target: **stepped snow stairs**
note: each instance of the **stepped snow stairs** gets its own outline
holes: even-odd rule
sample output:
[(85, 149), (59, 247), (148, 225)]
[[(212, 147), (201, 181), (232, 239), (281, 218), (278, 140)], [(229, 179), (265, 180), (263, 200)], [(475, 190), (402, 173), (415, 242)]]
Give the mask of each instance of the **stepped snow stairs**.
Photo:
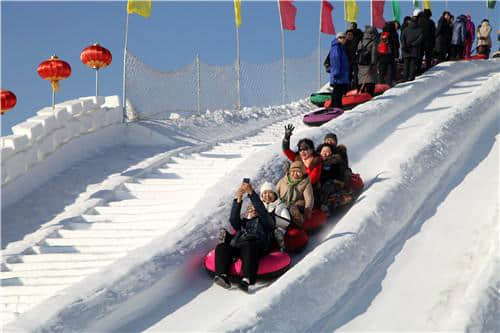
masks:
[(231, 142), (218, 144), (208, 151), (189, 154), (179, 154), (170, 157), (149, 173), (124, 183), (113, 192), (115, 200), (90, 208), (76, 220), (67, 223), (20, 254), (4, 256), (0, 274), (2, 284), (0, 300), (2, 322), (6, 323), (48, 298), (63, 293), (66, 288), (97, 272), (104, 267), (125, 256), (132, 250), (144, 245), (179, 225), (184, 217), (196, 204), (210, 187), (250, 155), (280, 140), (282, 136), (285, 123), (292, 123), (297, 127), (301, 126), (302, 115), (267, 127), (253, 136)]

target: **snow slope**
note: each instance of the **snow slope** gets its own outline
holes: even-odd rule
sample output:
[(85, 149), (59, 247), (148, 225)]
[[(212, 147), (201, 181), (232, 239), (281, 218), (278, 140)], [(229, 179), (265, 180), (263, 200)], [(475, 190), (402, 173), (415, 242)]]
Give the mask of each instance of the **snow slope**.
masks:
[[(174, 178), (186, 178), (178, 184), (190, 194), (168, 196), (170, 202), (184, 213), (172, 224), (157, 231), (168, 231), (116, 261), (23, 314), (6, 328), (10, 330), (53, 331), (188, 331), (317, 331), (382, 329), (387, 330), (411, 329), (454, 330), (500, 328), (495, 319), (498, 312), (498, 245), (498, 196), (485, 194), (475, 210), (462, 210), (461, 217), (470, 212), (470, 219), (482, 218), (481, 223), (469, 224), (448, 239), (448, 234), (456, 219), (457, 208), (464, 208), (464, 199), (484, 172), (493, 180), (483, 185), (487, 193), (498, 188), (498, 174), (493, 166), (498, 160), (497, 134), (500, 64), (497, 60), (471, 63), (445, 63), (428, 72), (414, 82), (401, 84), (375, 99), (346, 113), (334, 123), (319, 128), (297, 131), (292, 140), (307, 136), (318, 142), (327, 131), (335, 131), (348, 146), (352, 168), (361, 173), (367, 186), (362, 195), (350, 210), (334, 217), (326, 227), (314, 236), (307, 250), (294, 258), (294, 267), (270, 285), (261, 284), (249, 295), (214, 287), (200, 267), (203, 255), (213, 246), (215, 231), (226, 223), (233, 190), (245, 175), (257, 186), (265, 180), (276, 181), (282, 173), (280, 145), (284, 120), (262, 130), (246, 139), (221, 144), (178, 157), (159, 159), (155, 166), (114, 190), (94, 213), (118, 206), (139, 217), (166, 197), (164, 184)], [(432, 285), (423, 275), (406, 293), (423, 295), (415, 300), (413, 309), (423, 309), (416, 314), (399, 303), (409, 280), (422, 270), (431, 276), (449, 275)], [(230, 124), (220, 119), (220, 128), (212, 127), (202, 135), (230, 138), (225, 128), (244, 129), (236, 123)], [(404, 319), (396, 322), (390, 317), (378, 316), (382, 308), (390, 306)], [(440, 259), (429, 248), (431, 243), (441, 245), (435, 250), (447, 255)], [(184, 130), (194, 136), (197, 131), (194, 119)], [(465, 281), (476, 281), (466, 288), (467, 299), (457, 297), (464, 289)], [(108, 222), (120, 224), (116, 209)], [(443, 316), (443, 310), (453, 309), (453, 316)], [(299, 124), (301, 116), (296, 116), (289, 121)], [(434, 256), (431, 266), (425, 259), (430, 255)], [(465, 237), (471, 233), (475, 235), (476, 242)], [(461, 245), (466, 240), (477, 247)], [(453, 261), (447, 267), (442, 269), (444, 261)], [(134, 208), (131, 204), (134, 200), (142, 205)], [(170, 129), (162, 123), (154, 123), (159, 127)], [(177, 123), (180, 134), (183, 125)], [(200, 191), (197, 198), (192, 191)]]

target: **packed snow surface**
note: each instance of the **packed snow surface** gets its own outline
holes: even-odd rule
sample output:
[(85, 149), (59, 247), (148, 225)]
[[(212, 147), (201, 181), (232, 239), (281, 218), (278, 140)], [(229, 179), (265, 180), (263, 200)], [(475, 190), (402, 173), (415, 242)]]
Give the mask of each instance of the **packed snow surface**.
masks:
[[(59, 292), (45, 294), (15, 314), (6, 331), (111, 331), (122, 332), (235, 331), (432, 331), (500, 331), (500, 302), (498, 124), (500, 89), (500, 61), (443, 63), (412, 82), (401, 84), (319, 128), (305, 128), (301, 123), (302, 115), (313, 107), (304, 101), (277, 108), (246, 109), (241, 112), (217, 111), (191, 117), (141, 123), (130, 129), (142, 143), (156, 136), (155, 143), (165, 142), (147, 147), (127, 144), (79, 162), (1, 213), (7, 241), (2, 247), (11, 260), (3, 264), (2, 274), (11, 274), (9, 286), (21, 288), (33, 282), (30, 290), (38, 290), (37, 282), (51, 283), (50, 275), (60, 280)], [(243, 177), (249, 177), (256, 189), (266, 180), (276, 182), (282, 175), (284, 158), (280, 152), (284, 124), (296, 124), (292, 146), (302, 137), (310, 137), (318, 144), (326, 132), (334, 131), (348, 148), (351, 168), (362, 175), (366, 187), (353, 206), (332, 217), (327, 225), (313, 236), (304, 252), (293, 256), (292, 268), (275, 281), (260, 281), (247, 295), (234, 287), (229, 291), (214, 285), (202, 267), (203, 256), (214, 246), (216, 231), (227, 223), (232, 196)], [(55, 253), (74, 265), (47, 269), (43, 276), (15, 278), (15, 264), (27, 271), (44, 261), (50, 267)], [(78, 258), (82, 253), (105, 263), (87, 268)], [(64, 211), (76, 212), (71, 218), (57, 219)], [(52, 273), (58, 269), (65, 278)]]

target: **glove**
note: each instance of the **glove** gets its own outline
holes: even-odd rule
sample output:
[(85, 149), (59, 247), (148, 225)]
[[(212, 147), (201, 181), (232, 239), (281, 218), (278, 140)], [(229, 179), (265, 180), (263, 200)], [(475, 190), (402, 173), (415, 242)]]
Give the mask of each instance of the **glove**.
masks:
[(293, 133), (294, 128), (295, 129), (293, 125), (291, 124), (287, 124), (289, 125), (285, 125), (285, 139), (289, 140)]

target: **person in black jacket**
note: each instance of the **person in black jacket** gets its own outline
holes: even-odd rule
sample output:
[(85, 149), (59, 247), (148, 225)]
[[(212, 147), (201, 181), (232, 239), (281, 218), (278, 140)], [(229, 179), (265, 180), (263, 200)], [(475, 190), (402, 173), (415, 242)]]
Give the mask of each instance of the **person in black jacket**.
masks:
[(431, 19), (432, 15), (432, 11), (429, 9), (424, 9), (423, 13), (419, 15), (419, 19), (418, 20), (419, 24), (423, 31), (424, 37), (423, 46), (422, 44), (423, 49), (422, 53), (425, 59), (426, 69), (429, 69), (432, 65), (433, 52), (435, 45), (435, 39), (436, 27), (434, 21)]
[(401, 36), (401, 40), (402, 54), (404, 62), (404, 79), (407, 81), (412, 81), (415, 79), (417, 68), (417, 62), (421, 59), (421, 55), (423, 39), (423, 32), (421, 28), (417, 25), (417, 17), (413, 16), (410, 21), (407, 28), (402, 31)]
[(444, 11), (442, 15), (438, 21), (438, 25), (435, 34), (435, 46), (434, 51), (439, 62), (447, 60), (450, 47), (451, 43), (452, 34), (451, 19), (451, 15), (448, 11)]
[[(227, 289), (232, 287), (227, 274), (234, 258), (241, 257), (243, 277), (240, 282), (239, 287), (248, 293), (248, 286), (255, 283), (260, 258), (268, 251), (274, 227), (274, 220), (263, 204), (258, 194), (257, 195), (249, 183), (243, 182), (237, 191), (232, 206), (230, 218), (231, 225), (237, 232), (234, 236), (222, 228), (219, 237), (219, 243), (215, 250), (215, 274), (214, 282), (219, 285)], [(244, 194), (247, 194), (252, 204), (247, 207), (245, 217), (241, 218), (240, 214)]]

